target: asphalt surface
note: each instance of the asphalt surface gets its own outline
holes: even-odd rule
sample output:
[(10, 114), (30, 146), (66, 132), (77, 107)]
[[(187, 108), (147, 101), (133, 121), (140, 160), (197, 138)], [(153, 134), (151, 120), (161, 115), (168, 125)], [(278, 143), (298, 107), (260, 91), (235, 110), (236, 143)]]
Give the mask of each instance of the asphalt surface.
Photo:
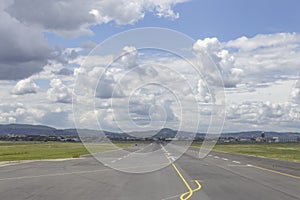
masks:
[[(175, 147), (166, 147), (159, 144), (153, 144), (145, 146), (141, 145), (132, 148), (128, 151), (112, 151), (94, 156), (106, 164), (101, 163), (92, 156), (78, 159), (59, 161), (39, 161), (0, 167), (0, 200), (21, 200), (25, 199), (36, 200), (40, 199), (47, 200), (59, 199), (64, 200), (147, 200), (180, 199), (185, 200), (189, 199), (194, 200), (252, 200), (256, 199), (271, 200), (290, 200), (300, 199), (300, 164), (296, 163), (216, 152), (212, 152), (204, 159), (198, 159), (197, 154), (197, 149), (191, 148), (180, 157)], [(158, 154), (150, 154), (155, 151)]]

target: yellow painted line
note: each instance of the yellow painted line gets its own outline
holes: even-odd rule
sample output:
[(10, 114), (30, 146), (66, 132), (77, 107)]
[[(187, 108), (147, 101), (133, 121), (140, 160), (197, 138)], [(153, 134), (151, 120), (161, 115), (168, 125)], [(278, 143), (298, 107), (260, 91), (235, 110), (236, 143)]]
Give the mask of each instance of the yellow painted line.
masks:
[[(188, 200), (191, 196), (192, 198), (193, 193), (196, 191), (200, 190), (202, 186), (201, 185), (199, 181), (195, 181), (198, 186), (197, 188), (193, 190), (184, 177), (177, 167), (171, 160), (167, 155), (166, 157), (173, 167), (181, 179), (184, 183), (188, 190), (188, 192), (184, 193), (180, 196), (180, 200)], [(165, 148), (162, 145), (163, 149)]]
[(180, 200), (188, 200), (191, 196), (192, 198), (193, 193), (196, 191), (200, 190), (201, 188), (201, 183), (200, 185), (199, 181), (195, 181), (198, 186), (199, 187), (194, 190), (192, 189), (182, 174), (174, 163), (167, 157), (167, 158), (179, 176), (184, 183), (188, 190), (188, 192), (184, 193), (180, 196)]
[(297, 179), (300, 179), (300, 177), (299, 176), (295, 176), (290, 174), (285, 173), (274, 170), (269, 169), (253, 165), (250, 165), (253, 167), (257, 169), (260, 169), (261, 170), (270, 172), (285, 176)]
[(193, 194), (193, 191), (188, 183), (181, 173), (178, 169), (174, 163), (171, 163), (173, 167), (181, 179), (182, 180), (189, 191), (188, 194), (188, 196), (184, 198), (184, 196), (183, 196), (185, 193), (182, 195), (180, 197), (181, 200), (186, 200), (190, 198)]
[[(197, 183), (197, 188), (192, 191), (194, 192), (199, 191), (202, 187), (199, 181), (197, 180), (195, 180), (196, 185)], [(185, 200), (189, 198), (186, 197), (184, 197), (190, 193), (191, 192), (187, 192), (183, 194), (180, 196), (180, 199)]]

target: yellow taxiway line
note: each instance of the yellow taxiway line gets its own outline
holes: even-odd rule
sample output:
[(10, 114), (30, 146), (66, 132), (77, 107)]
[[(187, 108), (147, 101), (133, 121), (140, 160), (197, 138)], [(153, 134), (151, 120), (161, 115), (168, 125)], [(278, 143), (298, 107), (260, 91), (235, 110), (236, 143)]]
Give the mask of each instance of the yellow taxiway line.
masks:
[(198, 186), (197, 188), (193, 190), (184, 177), (175, 164), (167, 157), (167, 158), (170, 162), (172, 166), (175, 170), (181, 179), (184, 183), (188, 190), (188, 192), (184, 193), (180, 196), (180, 200), (187, 200), (191, 198), (194, 192), (199, 191), (202, 187), (199, 181), (196, 180), (195, 182)]
[(295, 176), (290, 174), (285, 173), (274, 170), (269, 169), (253, 165), (250, 165), (254, 168), (259, 169), (265, 171), (272, 172), (270, 173), (275, 173), (281, 175), (286, 176), (291, 178), (300, 179), (300, 177), (299, 176)]
[[(199, 181), (197, 180), (195, 180), (196, 185), (197, 183), (197, 188), (191, 191), (193, 191), (193, 193), (200, 190), (202, 187)], [(190, 190), (189, 192), (187, 192), (181, 195), (180, 198), (182, 200), (187, 200), (189, 198), (191, 198), (187, 196), (186, 198), (185, 196), (190, 194)]]

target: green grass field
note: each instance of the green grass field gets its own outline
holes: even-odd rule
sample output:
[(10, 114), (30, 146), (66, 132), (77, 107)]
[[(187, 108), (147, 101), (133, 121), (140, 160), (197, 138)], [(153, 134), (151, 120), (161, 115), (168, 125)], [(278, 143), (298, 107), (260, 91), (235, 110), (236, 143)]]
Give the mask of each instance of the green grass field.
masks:
[[(76, 158), (82, 155), (90, 154), (89, 153), (82, 143), (74, 143), (52, 142), (0, 142), (0, 161), (5, 161), (28, 160), (50, 159), (63, 158)], [(100, 144), (95, 144), (89, 143), (89, 148), (94, 152), (100, 152), (117, 149), (106, 143)], [(130, 142), (119, 142), (115, 143), (118, 147), (122, 148), (134, 145), (136, 143)]]
[[(264, 143), (255, 143), (253, 144), (217, 144), (214, 148), (215, 151), (219, 151), (238, 154), (244, 154), (248, 155), (259, 156), (276, 159), (285, 160), (289, 161), (300, 162), (300, 143), (272, 143), (268, 144)], [(194, 143), (193, 145), (197, 147), (201, 146), (201, 143)]]
[[(0, 161), (32, 160), (47, 159), (65, 158), (80, 157), (78, 156), (89, 154), (89, 153), (83, 145), (82, 143), (45, 142), (0, 142)], [(214, 148), (215, 151), (219, 151), (240, 154), (244, 154), (284, 160), (292, 161), (296, 162), (300, 162), (300, 143), (273, 143), (269, 144), (261, 143), (256, 143), (254, 144), (217, 144)], [(112, 150), (117, 149), (106, 143), (101, 144), (89, 143), (88, 145), (89, 149), (93, 152), (100, 152)], [(137, 143), (133, 142), (119, 142), (114, 144), (121, 148), (128, 147)], [(193, 146), (200, 147), (202, 143), (193, 143)]]

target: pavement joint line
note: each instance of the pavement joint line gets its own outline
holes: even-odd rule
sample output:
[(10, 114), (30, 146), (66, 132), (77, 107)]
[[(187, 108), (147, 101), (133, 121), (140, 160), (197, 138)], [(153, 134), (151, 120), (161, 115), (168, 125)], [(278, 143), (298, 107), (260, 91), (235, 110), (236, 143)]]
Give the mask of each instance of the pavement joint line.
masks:
[(110, 170), (112, 169), (102, 169), (100, 170), (83, 171), (73, 172), (60, 173), (48, 174), (37, 175), (29, 176), (24, 176), (16, 177), (4, 178), (0, 179), (0, 181), (12, 180), (16, 180), (32, 178), (48, 177), (57, 176), (67, 175), (82, 174), (88, 173), (101, 172)]
[(251, 167), (265, 171), (271, 172), (277, 174), (292, 178), (299, 179), (300, 179), (300, 177), (298, 176), (293, 175), (281, 172), (275, 170), (269, 169), (266, 168), (253, 165), (249, 165), (247, 166)]
[(176, 195), (168, 197), (161, 199), (162, 200), (168, 200), (180, 197), (180, 194)]
[[(4, 178), (0, 178), (0, 181), (17, 180), (27, 179), (36, 178), (49, 177), (60, 176), (69, 175), (84, 174), (100, 172), (110, 171), (116, 169), (111, 168), (107, 168), (105, 169), (94, 170), (86, 171), (68, 172), (62, 173), (44, 174), (39, 175), (27, 176), (12, 177)], [(141, 166), (129, 167), (121, 168), (121, 170), (132, 169), (134, 169), (146, 166), (159, 166), (163, 164), (154, 164), (152, 165), (147, 165)]]

